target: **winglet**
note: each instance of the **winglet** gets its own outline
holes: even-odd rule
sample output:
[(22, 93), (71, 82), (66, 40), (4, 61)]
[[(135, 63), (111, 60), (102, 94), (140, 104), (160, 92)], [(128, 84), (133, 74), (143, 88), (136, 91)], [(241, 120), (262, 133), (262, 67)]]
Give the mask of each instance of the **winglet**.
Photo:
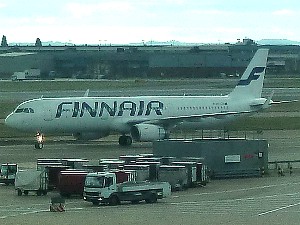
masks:
[(89, 91), (91, 90), (87, 89), (84, 95), (84, 97), (88, 97), (89, 95)]

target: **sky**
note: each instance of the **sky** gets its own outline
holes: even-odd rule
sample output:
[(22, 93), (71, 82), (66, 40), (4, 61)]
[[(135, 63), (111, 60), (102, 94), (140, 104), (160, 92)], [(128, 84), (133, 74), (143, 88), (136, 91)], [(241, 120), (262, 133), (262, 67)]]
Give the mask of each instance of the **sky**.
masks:
[(194, 43), (236, 43), (237, 39), (250, 38), (256, 41), (264, 39), (287, 39), (300, 42), (300, 31), (299, 27), (300, 17), (300, 0), (294, 0), (163, 0), (42, 0), (0, 0), (0, 18), (1, 24), (0, 31), (6, 36), (8, 43), (35, 43), (36, 38), (40, 38), (42, 42), (50, 41), (69, 42), (76, 44), (98, 44), (102, 45), (113, 44), (124, 44), (156, 41), (171, 42), (176, 41)]

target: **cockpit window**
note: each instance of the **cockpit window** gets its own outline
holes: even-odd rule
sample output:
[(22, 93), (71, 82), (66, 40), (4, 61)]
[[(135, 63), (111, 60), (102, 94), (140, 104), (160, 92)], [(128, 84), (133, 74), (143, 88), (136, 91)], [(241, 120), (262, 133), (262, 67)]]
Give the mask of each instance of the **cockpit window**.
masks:
[(29, 108), (24, 108), (24, 112), (26, 113), (30, 113)]
[(34, 113), (34, 110), (31, 108), (20, 108), (16, 109), (15, 113)]
[(15, 113), (22, 113), (24, 109), (23, 108), (20, 108), (16, 109)]

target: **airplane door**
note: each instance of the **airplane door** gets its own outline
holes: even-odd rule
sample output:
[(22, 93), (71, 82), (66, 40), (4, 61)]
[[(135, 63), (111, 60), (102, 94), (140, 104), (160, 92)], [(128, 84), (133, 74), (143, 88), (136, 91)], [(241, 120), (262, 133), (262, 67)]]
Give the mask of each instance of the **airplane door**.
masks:
[(43, 108), (44, 112), (43, 113), (45, 122), (46, 121), (52, 121), (54, 118), (54, 113), (52, 111), (54, 110), (51, 110), (51, 108), (45, 104)]

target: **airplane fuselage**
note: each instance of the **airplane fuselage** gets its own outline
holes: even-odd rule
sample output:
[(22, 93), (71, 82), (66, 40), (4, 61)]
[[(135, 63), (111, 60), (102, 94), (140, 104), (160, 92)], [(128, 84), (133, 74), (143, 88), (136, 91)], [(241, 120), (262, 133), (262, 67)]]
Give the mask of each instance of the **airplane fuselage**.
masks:
[[(137, 122), (175, 117), (205, 114), (219, 113), (233, 111), (245, 111), (250, 110), (249, 103), (244, 99), (238, 103), (235, 98), (234, 102), (227, 96), (164, 96), (139, 96), (137, 97), (117, 97), (113, 98), (107, 97), (51, 98), (45, 98), (30, 100), (20, 105), (14, 112), (14, 123), (19, 127), (26, 131), (36, 132), (37, 131), (50, 133), (61, 132), (71, 133), (88, 131), (91, 132), (100, 132), (108, 130), (123, 133), (128, 133), (130, 129), (130, 125)], [(233, 115), (228, 115), (222, 119), (214, 118), (203, 118), (179, 124), (183, 127), (201, 128), (222, 126), (231, 121)]]

